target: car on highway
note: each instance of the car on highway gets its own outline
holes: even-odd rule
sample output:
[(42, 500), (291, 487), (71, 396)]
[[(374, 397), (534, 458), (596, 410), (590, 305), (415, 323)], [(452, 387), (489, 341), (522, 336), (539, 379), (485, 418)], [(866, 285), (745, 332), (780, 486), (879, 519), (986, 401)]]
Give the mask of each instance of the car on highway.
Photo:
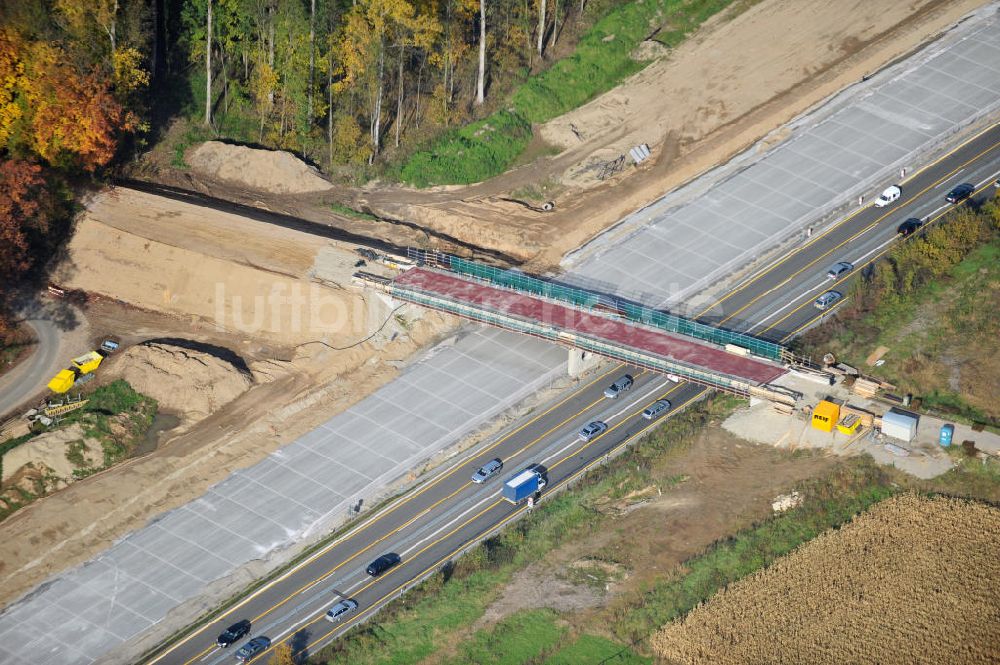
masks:
[(974, 185), (967, 183), (963, 183), (950, 190), (946, 196), (946, 200), (948, 203), (955, 204), (959, 203), (972, 196), (975, 191)]
[(338, 623), (343, 619), (357, 610), (358, 606), (357, 602), (351, 599), (344, 599), (336, 604), (328, 610), (325, 616), (326, 620), (334, 623)]
[(579, 441), (588, 442), (594, 439), (603, 433), (608, 430), (608, 425), (602, 421), (599, 420), (591, 422), (581, 429), (578, 435)]
[(896, 231), (897, 235), (905, 237), (910, 235), (920, 228), (923, 224), (922, 220), (915, 218), (909, 218), (899, 225)]
[(632, 387), (634, 380), (632, 376), (628, 374), (625, 374), (609, 386), (604, 392), (604, 396), (610, 399), (615, 399), (623, 392), (627, 392)]
[(901, 195), (901, 189), (897, 186), (890, 186), (884, 190), (878, 199), (873, 203), (877, 207), (884, 207), (899, 199)]
[(841, 293), (836, 291), (827, 291), (818, 297), (813, 303), (816, 308), (821, 310), (825, 310), (829, 308), (839, 301), (843, 297)]
[(242, 646), (236, 653), (236, 659), (241, 663), (247, 663), (261, 653), (271, 646), (271, 639), (264, 636), (259, 636), (251, 640)]
[(497, 457), (484, 465), (472, 475), (471, 480), (475, 483), (482, 483), (494, 476), (502, 470), (503, 466), (502, 460)]
[(848, 262), (841, 261), (832, 265), (826, 275), (828, 279), (837, 280), (843, 275), (853, 270), (854, 266)]
[(668, 400), (658, 400), (645, 409), (642, 413), (642, 417), (648, 420), (652, 420), (664, 414), (669, 411), (672, 405)]
[(387, 571), (397, 565), (401, 562), (401, 557), (395, 553), (386, 553), (377, 558), (369, 564), (366, 570), (367, 574), (373, 577), (376, 577)]
[(226, 648), (235, 643), (250, 632), (251, 624), (250, 620), (243, 620), (231, 626), (218, 636), (216, 644), (221, 648)]

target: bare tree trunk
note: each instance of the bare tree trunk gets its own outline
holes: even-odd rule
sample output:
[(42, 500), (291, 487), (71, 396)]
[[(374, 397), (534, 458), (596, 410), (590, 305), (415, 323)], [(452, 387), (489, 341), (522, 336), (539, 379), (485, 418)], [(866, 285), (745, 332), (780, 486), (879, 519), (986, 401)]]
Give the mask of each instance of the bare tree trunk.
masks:
[[(269, 5), (267, 9), (269, 18), (268, 35), (268, 65), (272, 72), (274, 68), (275, 48), (275, 30), (274, 7)], [(268, 91), (268, 100), (269, 104), (273, 104), (274, 100), (274, 90)]]
[(414, 118), (416, 127), (419, 131), (420, 123), (420, 104), (422, 87), (422, 75), (426, 58), (426, 54), (420, 61), (420, 66), (418, 70), (418, 79), (416, 91)]
[(538, 35), (537, 48), (538, 54), (541, 58), (543, 55), (545, 30), (546, 12), (546, 0), (539, 0), (539, 12)]
[(400, 133), (403, 116), (402, 110), (403, 106), (404, 75), (403, 66), (404, 62), (403, 58), (405, 49), (405, 45), (400, 45), (398, 83), (397, 110), (395, 124), (395, 148), (399, 146)]
[(486, 21), (485, 0), (480, 0), (480, 19), (479, 50), (479, 65), (477, 81), (477, 93), (476, 104), (481, 106), (484, 102), (485, 78), (486, 33)]
[(221, 66), (220, 69), (223, 79), (223, 102), (224, 114), (228, 114), (228, 79), (226, 58), (224, 49), (220, 49), (220, 61)]
[(309, 36), (310, 46), (309, 73), (308, 86), (308, 116), (311, 127), (313, 115), (313, 97), (314, 75), (314, 62), (315, 50), (314, 46), (315, 32), (314, 28), (315, 16), (315, 0), (311, 0), (310, 19), (310, 32)]
[(381, 111), (384, 86), (384, 55), (385, 47), (384, 42), (380, 45), (379, 58), (379, 64), (377, 88), (377, 92), (371, 124), (372, 152), (369, 161), (369, 165), (374, 164), (375, 159), (379, 153), (380, 143), (380, 133)]
[(332, 143), (333, 135), (333, 90), (332, 85), (333, 63), (333, 50), (330, 48), (328, 68), (328, 112), (327, 125), (328, 147), (330, 168), (332, 168), (333, 162), (333, 147)]
[(115, 51), (117, 46), (116, 39), (116, 33), (117, 13), (119, 9), (119, 4), (118, 0), (115, 0), (113, 10), (110, 19), (110, 24), (102, 26), (108, 35), (112, 55)]
[(211, 125), (211, 105), (212, 75), (211, 62), (212, 40), (212, 0), (208, 0), (207, 5), (207, 20), (206, 43), (206, 92), (205, 125)]
[(554, 45), (558, 39), (559, 21), (559, 12), (561, 0), (554, 0), (553, 13), (553, 29), (551, 37), (551, 44)]

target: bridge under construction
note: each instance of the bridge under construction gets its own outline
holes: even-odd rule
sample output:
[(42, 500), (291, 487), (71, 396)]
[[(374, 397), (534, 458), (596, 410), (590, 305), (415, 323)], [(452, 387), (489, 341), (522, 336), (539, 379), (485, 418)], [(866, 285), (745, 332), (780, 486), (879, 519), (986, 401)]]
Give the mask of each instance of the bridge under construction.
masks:
[(408, 262), (411, 266), (392, 279), (361, 272), (354, 274), (360, 283), (387, 293), (395, 299), (424, 306), (497, 327), (542, 338), (566, 346), (743, 396), (762, 398), (792, 406), (797, 396), (789, 390), (769, 384), (786, 374), (793, 357), (780, 344), (707, 325), (612, 297), (538, 278), (516, 270), (502, 269), (435, 252), (411, 251)]

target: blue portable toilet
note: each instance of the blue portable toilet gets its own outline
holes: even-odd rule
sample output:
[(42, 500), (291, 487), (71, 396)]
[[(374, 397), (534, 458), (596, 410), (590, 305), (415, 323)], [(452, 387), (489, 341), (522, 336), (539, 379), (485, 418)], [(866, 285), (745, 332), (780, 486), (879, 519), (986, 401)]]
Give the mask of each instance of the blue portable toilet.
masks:
[(940, 428), (939, 440), (939, 444), (944, 447), (949, 447), (952, 443), (954, 432), (954, 425), (950, 424), (945, 424)]

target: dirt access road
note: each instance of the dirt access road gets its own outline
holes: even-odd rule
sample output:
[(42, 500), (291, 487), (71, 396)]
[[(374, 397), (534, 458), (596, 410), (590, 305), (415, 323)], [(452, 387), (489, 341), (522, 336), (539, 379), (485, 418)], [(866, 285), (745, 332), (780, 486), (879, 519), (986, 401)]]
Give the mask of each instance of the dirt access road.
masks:
[[(837, 0), (764, 0), (742, 13), (724, 12), (674, 51), (599, 98), (536, 129), (536, 135), (564, 151), (479, 185), (415, 191), (403, 187), (375, 186), (353, 193), (351, 205), (390, 217), (414, 220), (430, 229), (521, 257), (541, 267), (556, 266), (561, 257), (622, 217), (752, 145), (765, 135), (838, 91), (917, 48), (984, 2), (980, 0)], [(652, 147), (652, 162), (603, 184), (597, 177), (598, 166), (642, 142)], [(503, 199), (528, 186), (556, 202), (556, 212), (542, 213)], [(769, 145), (785, 138), (778, 132)]]
[[(777, 128), (843, 89), (915, 50), (983, 4), (985, 0), (763, 0), (756, 3), (739, 3), (707, 22), (695, 35), (627, 81), (578, 109), (535, 128), (536, 140), (529, 153), (545, 144), (561, 149), (560, 154), (539, 159), (481, 184), (420, 189), (377, 183), (358, 189), (332, 187), (327, 192), (287, 194), (261, 190), (262, 174), (247, 174), (241, 184), (211, 176), (211, 172), (177, 171), (151, 158), (136, 171), (158, 182), (332, 226), (397, 244), (464, 252), (488, 247), (504, 259), (527, 262), (538, 271), (557, 266), (563, 256), (630, 213), (760, 141), (762, 150), (786, 138)], [(599, 167), (639, 143), (648, 143), (654, 156), (639, 168), (630, 166), (609, 181), (598, 180)], [(349, 217), (330, 209), (339, 202), (369, 214)], [(555, 210), (547, 213), (536, 209), (543, 200), (555, 201)], [(273, 168), (268, 159), (261, 168)]]

